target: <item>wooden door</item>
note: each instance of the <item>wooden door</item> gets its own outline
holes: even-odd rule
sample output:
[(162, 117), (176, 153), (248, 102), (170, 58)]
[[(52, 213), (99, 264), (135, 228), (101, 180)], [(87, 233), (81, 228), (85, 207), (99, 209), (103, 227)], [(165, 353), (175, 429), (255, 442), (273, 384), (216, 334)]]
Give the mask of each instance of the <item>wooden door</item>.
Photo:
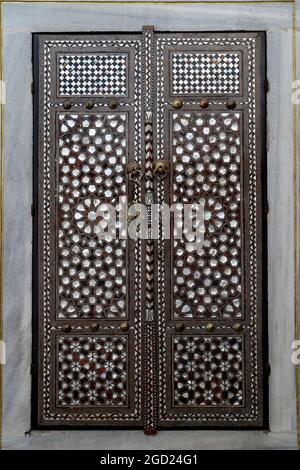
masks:
[[(34, 335), (33, 354), (34, 424), (38, 427), (138, 427), (150, 434), (167, 427), (266, 427), (266, 355), (265, 330), (266, 302), (265, 199), (265, 147), (264, 34), (257, 33), (155, 33), (153, 27), (145, 27), (140, 34), (74, 34), (52, 35), (38, 34), (34, 36), (34, 143), (35, 147), (34, 194)], [(202, 245), (195, 250), (184, 234), (178, 239), (174, 209), (169, 215), (170, 237), (164, 225), (163, 207), (179, 208), (200, 203), (203, 210)], [(100, 237), (99, 232), (113, 221), (103, 215), (107, 206), (113, 206), (119, 212), (124, 200), (127, 214), (117, 222), (115, 236)], [(134, 238), (128, 236), (128, 225), (146, 220), (146, 229)], [(160, 215), (154, 222), (154, 206)]]

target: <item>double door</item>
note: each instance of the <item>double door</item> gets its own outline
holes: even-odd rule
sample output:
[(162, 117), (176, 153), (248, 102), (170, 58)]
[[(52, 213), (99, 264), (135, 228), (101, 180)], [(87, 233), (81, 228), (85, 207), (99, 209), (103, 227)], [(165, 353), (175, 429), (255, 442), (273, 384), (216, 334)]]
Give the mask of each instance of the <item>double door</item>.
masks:
[[(153, 27), (146, 25), (139, 34), (94, 34), (34, 35), (35, 164), (34, 185), (34, 379), (35, 425), (41, 427), (137, 427), (152, 435), (158, 428), (195, 427), (261, 427), (266, 425), (265, 383), (266, 347), (264, 330), (266, 310), (265, 250), (264, 151), (265, 62), (263, 33), (156, 33)], [(197, 247), (187, 235), (184, 225), (189, 222), (198, 239)], [(200, 218), (192, 212), (180, 219), (186, 207), (198, 208)], [(114, 219), (109, 207), (124, 215)], [(117, 229), (101, 235), (108, 227)]]

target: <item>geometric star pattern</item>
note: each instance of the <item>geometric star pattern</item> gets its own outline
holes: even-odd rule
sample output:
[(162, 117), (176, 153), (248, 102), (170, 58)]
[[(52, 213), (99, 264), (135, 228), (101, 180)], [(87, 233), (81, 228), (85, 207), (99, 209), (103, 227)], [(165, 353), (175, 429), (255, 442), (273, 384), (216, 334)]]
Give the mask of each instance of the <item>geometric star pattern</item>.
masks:
[(61, 406), (126, 406), (127, 404), (127, 336), (106, 336), (94, 335), (92, 336), (60, 336), (58, 340), (58, 405)]
[(127, 127), (127, 115), (123, 113), (90, 113), (88, 114), (59, 114), (59, 125), (58, 206), (59, 218), (58, 223), (59, 305), (58, 314), (59, 318), (122, 318), (126, 316), (126, 261), (127, 241), (104, 235), (108, 227), (110, 213), (105, 214), (110, 204), (116, 205), (126, 193)]
[(185, 112), (173, 113), (173, 204), (193, 204), (203, 201), (204, 211), (204, 237), (202, 245), (196, 251), (193, 245), (183, 238), (174, 240), (174, 299), (175, 317), (188, 318), (241, 318), (241, 262), (240, 167), (241, 152), (240, 131), (240, 112), (211, 112), (203, 111), (201, 112)]

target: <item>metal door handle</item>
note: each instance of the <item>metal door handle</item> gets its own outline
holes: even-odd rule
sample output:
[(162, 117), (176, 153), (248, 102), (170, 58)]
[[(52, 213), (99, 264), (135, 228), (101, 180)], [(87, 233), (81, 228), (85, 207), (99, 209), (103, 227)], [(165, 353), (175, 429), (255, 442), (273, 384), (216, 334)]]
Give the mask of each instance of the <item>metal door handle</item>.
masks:
[(153, 173), (156, 177), (161, 178), (165, 178), (169, 170), (169, 162), (168, 160), (158, 159), (153, 164)]
[(136, 188), (137, 185), (142, 175), (141, 166), (136, 162), (130, 162), (127, 164), (128, 186), (128, 203), (130, 204), (134, 203)]
[(127, 172), (129, 179), (133, 181), (137, 179), (141, 176), (141, 169), (140, 165), (136, 162), (129, 162), (127, 166)]

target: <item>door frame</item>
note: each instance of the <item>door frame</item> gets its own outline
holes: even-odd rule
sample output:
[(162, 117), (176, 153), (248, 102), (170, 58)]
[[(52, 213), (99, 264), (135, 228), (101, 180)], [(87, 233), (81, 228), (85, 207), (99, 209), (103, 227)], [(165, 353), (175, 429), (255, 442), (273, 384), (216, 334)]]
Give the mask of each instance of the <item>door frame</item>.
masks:
[[(140, 424), (108, 425), (79, 423), (75, 424), (39, 424), (39, 410), (40, 403), (39, 394), (43, 394), (39, 387), (39, 359), (41, 328), (40, 311), (40, 283), (38, 278), (40, 253), (38, 241), (39, 237), (39, 181), (39, 160), (40, 156), (39, 141), (39, 132), (41, 103), (42, 97), (39, 89), (40, 81), (40, 53), (39, 42), (40, 36), (46, 35), (55, 39), (61, 36), (66, 39), (75, 33), (62, 32), (45, 33), (33, 33), (32, 38), (33, 62), (33, 195), (32, 213), (33, 229), (32, 258), (33, 262), (32, 277), (32, 308), (33, 312), (32, 323), (32, 412), (31, 417), (32, 429), (55, 429), (60, 430), (71, 429), (75, 430), (82, 429), (88, 430), (95, 429), (143, 429)], [(267, 210), (268, 206), (267, 193), (267, 165), (266, 142), (266, 93), (259, 91), (260, 103), (256, 105), (257, 127), (258, 162), (260, 166), (258, 173), (261, 177), (259, 182), (261, 189), (261, 208), (258, 212), (258, 225), (261, 224), (261, 232), (259, 232), (259, 243), (257, 249), (262, 245), (262, 279), (257, 291), (261, 292), (262, 318), (258, 323), (258, 328), (262, 328), (261, 334), (256, 341), (262, 344), (261, 368), (263, 377), (262, 385), (263, 391), (263, 420), (262, 425), (250, 426), (242, 422), (235, 425), (215, 424), (187, 426), (180, 423), (176, 426), (157, 425), (158, 430), (178, 429), (195, 430), (221, 429), (225, 430), (250, 430), (261, 429), (268, 430), (269, 426), (268, 418), (269, 414), (268, 405), (268, 342), (267, 327), (268, 323), (267, 236)], [(265, 91), (266, 77), (266, 32), (259, 32), (263, 48), (258, 50), (260, 75), (257, 80), (257, 88)], [(242, 33), (242, 31), (175, 31), (171, 33), (181, 34), (186, 33), (190, 34), (197, 33), (211, 34), (218, 33)], [(96, 35), (103, 36), (103, 31), (91, 33), (87, 32), (79, 33), (82, 37), (97, 39)], [(145, 284), (145, 276), (144, 263), (142, 259), (141, 284)], [(115, 37), (124, 35), (128, 32), (113, 31), (104, 35), (111, 34)], [(163, 35), (169, 32), (154, 30), (154, 34)], [(139, 35), (143, 38), (142, 31), (129, 32), (133, 35)], [(169, 251), (173, 239), (170, 238), (166, 252)], [(145, 308), (143, 291), (142, 293), (143, 302), (141, 306), (142, 312)], [(172, 265), (166, 264), (166, 270), (173, 270)], [(157, 292), (157, 282), (154, 283), (155, 299)], [(156, 259), (154, 263), (156, 276), (158, 263)], [(145, 243), (143, 239), (141, 243), (144, 251)], [(146, 325), (142, 326), (142, 336), (145, 329)], [(142, 400), (141, 406), (144, 410), (145, 406)], [(172, 183), (168, 180), (166, 188)], [(166, 313), (166, 322), (170, 314)], [(183, 407), (187, 413), (189, 407)], [(168, 299), (166, 301), (167, 305), (171, 305)], [(247, 32), (256, 33), (256, 30)], [(157, 305), (155, 310), (157, 318)], [(245, 198), (241, 194), (242, 201)], [(204, 321), (200, 317), (199, 322)], [(141, 74), (145, 73), (142, 68)]]

